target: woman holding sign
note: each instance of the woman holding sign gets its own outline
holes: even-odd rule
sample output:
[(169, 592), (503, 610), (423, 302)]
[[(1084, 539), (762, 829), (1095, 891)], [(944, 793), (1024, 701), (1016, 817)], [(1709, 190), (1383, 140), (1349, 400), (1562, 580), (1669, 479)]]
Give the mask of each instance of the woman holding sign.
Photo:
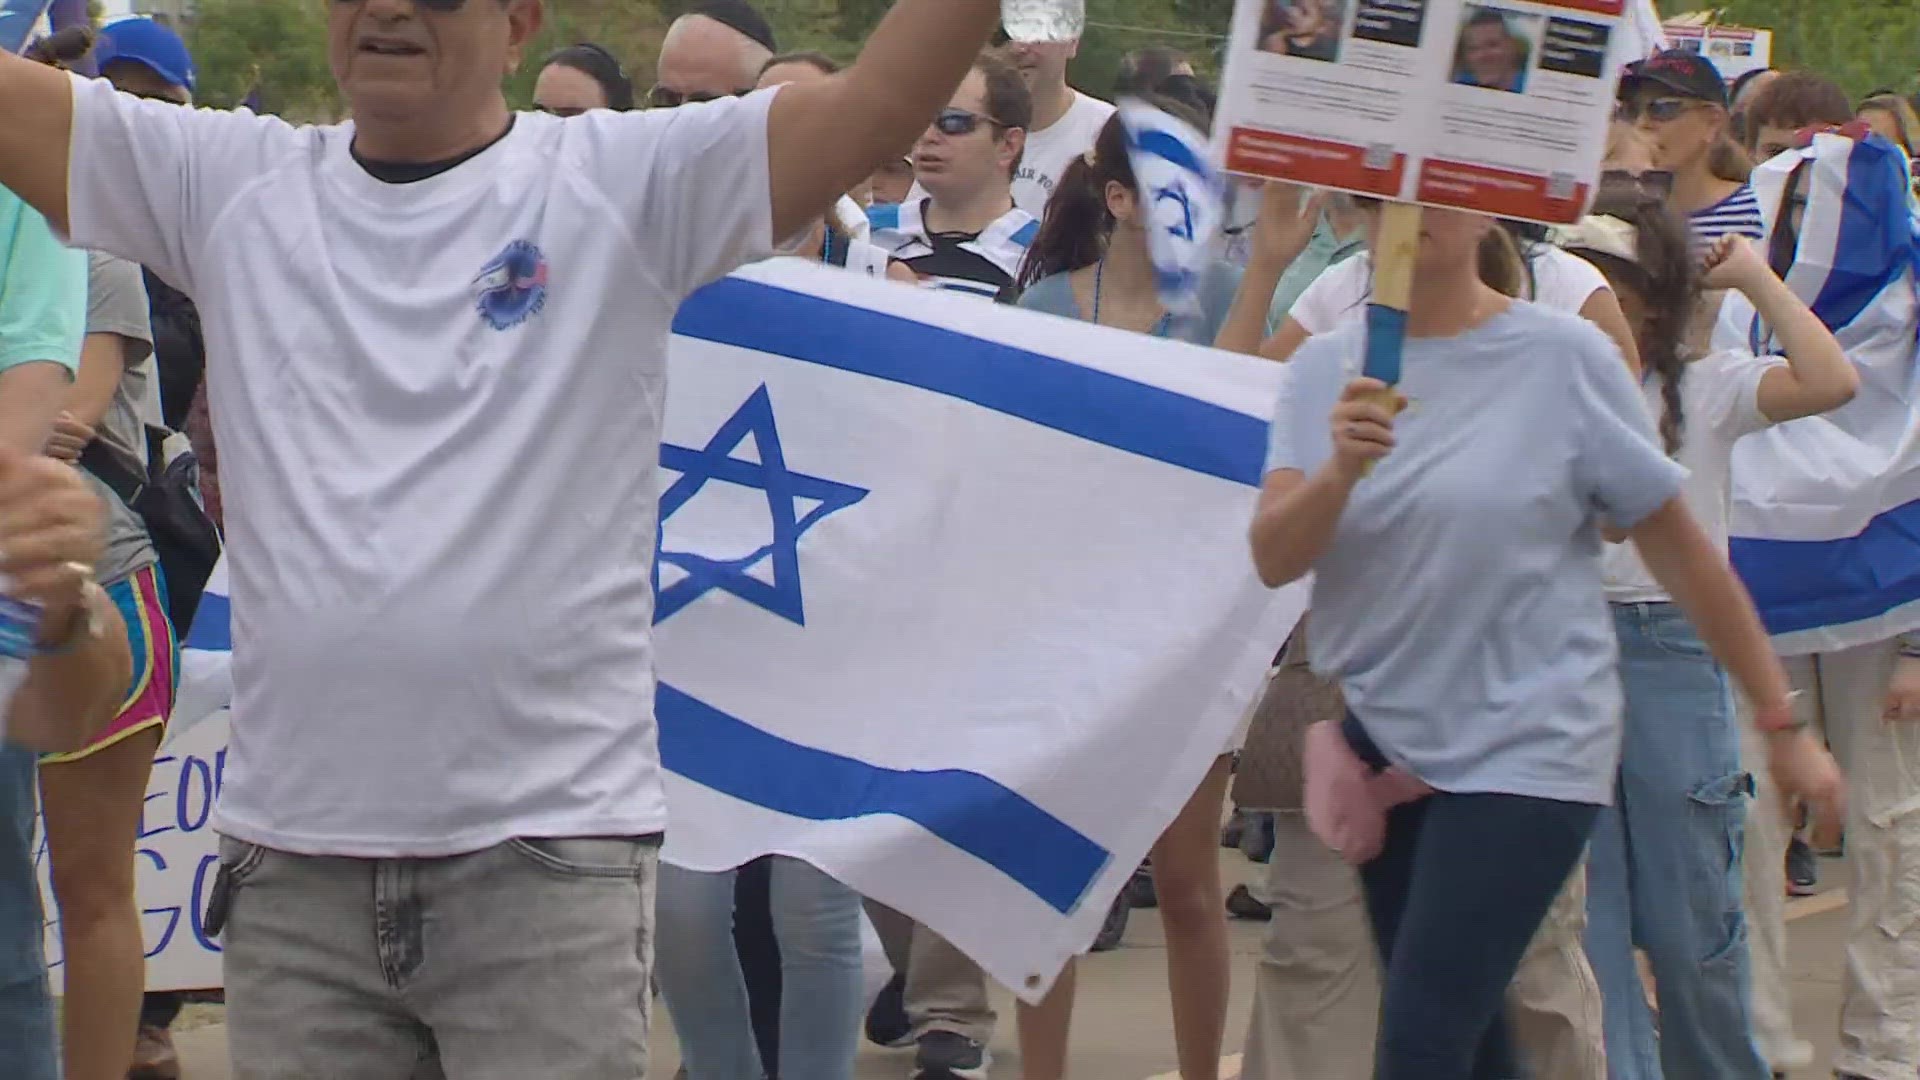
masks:
[(1481, 281), (1477, 257), (1494, 220), (1461, 211), (1427, 210), (1421, 225), (1400, 388), (1357, 377), (1365, 329), (1356, 323), (1306, 342), (1290, 360), (1275, 416), (1268, 472), (1249, 538), (1258, 573), (1274, 587), (1313, 573), (1313, 666), (1339, 679), (1351, 715), (1332, 738), (1377, 774), (1391, 768), (1423, 795), (1391, 807), (1367, 804), (1385, 822), (1377, 852), (1353, 851), (1385, 973), (1375, 1080), (1460, 1080), (1525, 1076), (1506, 1035), (1502, 1002), (1529, 941), (1584, 852), (1618, 765), (1621, 706), (1611, 629), (1601, 597), (1602, 526), (1627, 530), (1651, 569), (1755, 702), (1782, 786), (1831, 805), (1841, 786), (1831, 758), (1797, 726), (1785, 678), (1740, 583), (1680, 499), (1684, 470), (1666, 456), (1617, 349), (1586, 321), (1510, 298)]

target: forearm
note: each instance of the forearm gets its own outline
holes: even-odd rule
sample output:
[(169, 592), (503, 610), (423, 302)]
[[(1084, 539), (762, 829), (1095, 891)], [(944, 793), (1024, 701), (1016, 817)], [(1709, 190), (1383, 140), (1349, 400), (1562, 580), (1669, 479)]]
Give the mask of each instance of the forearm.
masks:
[(1858, 388), (1858, 375), (1834, 336), (1816, 314), (1779, 279), (1769, 275), (1761, 281), (1742, 290), (1765, 325), (1771, 328), (1784, 353), (1800, 394), (1818, 404), (1845, 403)]
[(962, 80), (1000, 21), (1001, 0), (898, 0), (870, 36), (844, 80), (849, 106), (845, 131), (848, 138), (865, 140), (875, 161), (906, 154)]
[(81, 422), (91, 427), (97, 427), (111, 404), (125, 370), (125, 341), (118, 334), (87, 334), (83, 345), (79, 372), (67, 394), (65, 411)]
[(1631, 532), (1647, 569), (1687, 615), (1706, 645), (1757, 709), (1777, 708), (1787, 702), (1790, 686), (1752, 601), (1724, 556), (1694, 520), (1682, 501), (1677, 497)]
[[(132, 665), (125, 624), (118, 610), (105, 592), (93, 589), (87, 601), (104, 630), (98, 637), (91, 637), (70, 652), (38, 656), (29, 661), (27, 677), (11, 702), (6, 727), (7, 742), (46, 752), (62, 752), (79, 748), (113, 716), (132, 680)], [(87, 612), (77, 611), (64, 614), (49, 613), (49, 619), (87, 619)]]
[(1250, 529), (1250, 541), (1256, 569), (1262, 582), (1271, 587), (1278, 587), (1304, 576), (1330, 547), (1356, 479), (1336, 462), (1330, 462), (1282, 494), (1265, 493)]
[(68, 169), (73, 123), (71, 78), (60, 70), (0, 51), (0, 102), (6, 102), (8, 119), (0, 128), (0, 183), (41, 213), (62, 236), (68, 233)]
[(1215, 348), (1258, 356), (1265, 336), (1268, 315), (1279, 281), (1291, 264), (1292, 259), (1284, 260), (1255, 258), (1247, 265), (1234, 300), (1213, 344)]
[(44, 451), (58, 415), (65, 406), (73, 382), (65, 366), (50, 360), (18, 365), (0, 373), (0, 446), (36, 456)]

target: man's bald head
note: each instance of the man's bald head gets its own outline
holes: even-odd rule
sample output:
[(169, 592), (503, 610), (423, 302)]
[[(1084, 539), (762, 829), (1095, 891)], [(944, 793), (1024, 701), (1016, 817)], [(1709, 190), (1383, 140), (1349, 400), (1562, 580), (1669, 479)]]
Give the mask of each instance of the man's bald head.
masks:
[(682, 16), (670, 26), (663, 41), (658, 64), (657, 85), (682, 99), (703, 99), (730, 96), (753, 88), (773, 50), (724, 23), (700, 13)]

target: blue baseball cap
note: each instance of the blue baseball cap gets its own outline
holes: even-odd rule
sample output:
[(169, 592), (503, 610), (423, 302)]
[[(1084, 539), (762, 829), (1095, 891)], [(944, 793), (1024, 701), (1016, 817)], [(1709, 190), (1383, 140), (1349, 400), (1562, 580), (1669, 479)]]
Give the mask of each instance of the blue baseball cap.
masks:
[(101, 28), (94, 55), (95, 62), (102, 67), (115, 61), (136, 63), (147, 67), (171, 86), (193, 92), (196, 81), (196, 68), (187, 46), (176, 32), (156, 20), (136, 16), (112, 22)]

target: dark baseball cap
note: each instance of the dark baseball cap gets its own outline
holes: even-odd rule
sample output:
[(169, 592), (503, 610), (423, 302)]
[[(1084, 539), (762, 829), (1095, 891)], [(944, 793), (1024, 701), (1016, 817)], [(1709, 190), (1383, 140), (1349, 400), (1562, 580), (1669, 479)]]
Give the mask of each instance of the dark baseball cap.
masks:
[(725, 25), (762, 46), (770, 52), (778, 52), (775, 34), (768, 20), (747, 0), (708, 0), (689, 13), (700, 15)]
[(1620, 86), (1620, 92), (1623, 96), (1648, 86), (1658, 86), (1682, 97), (1727, 107), (1729, 103), (1726, 85), (1718, 69), (1701, 54), (1687, 50), (1671, 49), (1661, 51), (1646, 59), (1627, 65)]
[(195, 66), (187, 46), (177, 33), (165, 25), (150, 18), (135, 16), (109, 23), (100, 29), (94, 55), (95, 62), (102, 67), (111, 62), (137, 63), (150, 69), (170, 86), (193, 92), (197, 78)]

